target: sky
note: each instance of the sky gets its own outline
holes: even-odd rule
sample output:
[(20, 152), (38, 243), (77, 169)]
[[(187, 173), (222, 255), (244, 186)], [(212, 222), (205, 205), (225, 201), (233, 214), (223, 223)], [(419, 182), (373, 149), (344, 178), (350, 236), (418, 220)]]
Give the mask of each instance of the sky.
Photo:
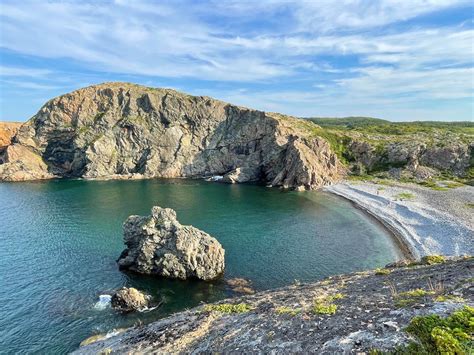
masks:
[(247, 107), (305, 117), (371, 116), (397, 121), (421, 120), (474, 121), (474, 4), (468, 0), (323, 0), (301, 1), (266, 0), (192, 0), (156, 1), (98, 0), (94, 1), (0, 0), (0, 121), (25, 121), (35, 114), (47, 100), (82, 87), (108, 81), (125, 81), (156, 87), (167, 87), (195, 95), (206, 95)]

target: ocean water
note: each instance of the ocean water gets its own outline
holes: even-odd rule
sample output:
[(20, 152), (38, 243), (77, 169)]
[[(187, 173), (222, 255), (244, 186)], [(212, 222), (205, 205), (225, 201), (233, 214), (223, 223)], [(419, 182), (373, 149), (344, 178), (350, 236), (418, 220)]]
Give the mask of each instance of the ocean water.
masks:
[[(331, 275), (378, 267), (401, 257), (401, 253), (389, 234), (379, 224), (346, 201), (325, 192), (292, 192), (252, 185), (231, 185), (193, 180), (91, 181), (76, 180), (22, 183), (0, 183), (0, 353), (66, 353), (77, 348), (82, 340), (92, 335), (134, 325), (138, 322), (146, 323), (174, 312), (206, 302), (218, 300), (233, 295), (223, 280), (235, 277), (248, 278), (257, 291), (288, 285), (298, 280), (302, 282), (316, 280)], [(131, 214), (147, 215), (153, 205), (176, 209), (181, 224), (191, 224), (215, 236), (226, 249), (226, 270), (223, 279), (210, 282), (165, 280), (120, 272), (115, 261), (123, 249), (122, 222)], [(123, 285), (138, 287), (164, 303), (150, 312), (123, 315), (115, 312), (109, 306), (108, 295)]]

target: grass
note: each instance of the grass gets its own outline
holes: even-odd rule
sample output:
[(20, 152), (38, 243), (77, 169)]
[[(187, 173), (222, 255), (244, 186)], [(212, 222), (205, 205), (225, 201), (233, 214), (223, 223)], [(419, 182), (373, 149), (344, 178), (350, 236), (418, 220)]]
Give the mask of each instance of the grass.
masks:
[(375, 274), (378, 275), (387, 275), (391, 273), (392, 272), (388, 269), (377, 268), (375, 271)]
[(312, 311), (314, 314), (327, 315), (331, 315), (335, 314), (338, 308), (338, 306), (332, 302), (336, 301), (345, 297), (344, 295), (340, 293), (336, 293), (336, 294), (328, 296), (322, 296), (315, 299), (314, 304)]
[(281, 307), (276, 308), (275, 312), (280, 315), (288, 315), (295, 316), (300, 313), (301, 313), (301, 309), (299, 308), (295, 309), (288, 307), (283, 306)]
[(433, 295), (436, 293), (433, 291), (428, 291), (421, 289), (413, 289), (415, 290), (411, 290), (399, 293), (395, 295), (395, 305), (398, 307), (405, 307), (410, 306), (417, 303), (421, 300), (425, 298), (427, 296)]
[(474, 203), (468, 203), (467, 202), (466, 207), (470, 208), (474, 208)]
[(460, 355), (473, 353), (474, 345), (474, 307), (465, 306), (464, 308), (453, 313), (449, 316), (445, 318), (435, 315), (418, 316), (412, 319), (405, 331), (416, 338), (417, 342), (412, 342), (403, 348), (399, 348), (395, 353), (400, 354), (456, 354)]
[(444, 256), (438, 255), (429, 255), (421, 258), (421, 264), (428, 265), (440, 264), (446, 262), (446, 258)]
[(406, 193), (400, 193), (396, 195), (395, 194), (395, 198), (398, 198), (404, 200), (410, 200), (414, 198), (415, 198), (415, 196), (414, 194), (405, 192)]
[(461, 297), (453, 295), (440, 295), (433, 299), (437, 302), (445, 302), (460, 303), (465, 302), (465, 299)]
[(226, 303), (221, 304), (207, 305), (206, 305), (204, 309), (209, 312), (214, 311), (222, 313), (226, 313), (230, 314), (235, 313), (246, 313), (252, 310), (253, 308), (249, 305), (244, 303), (234, 304)]

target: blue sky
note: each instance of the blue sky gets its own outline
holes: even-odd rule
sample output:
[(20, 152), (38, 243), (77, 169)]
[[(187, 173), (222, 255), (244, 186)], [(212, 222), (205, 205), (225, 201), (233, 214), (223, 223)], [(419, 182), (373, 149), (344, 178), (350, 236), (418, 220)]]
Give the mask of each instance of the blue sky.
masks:
[(48, 99), (84, 86), (106, 81), (128, 81), (158, 87), (169, 87), (196, 95), (206, 95), (244, 106), (300, 116), (338, 116), (359, 115), (379, 117), (394, 120), (474, 120), (473, 88), (474, 84), (474, 8), (469, 0), (341, 0), (285, 1), (279, 0), (245, 1), (222, 0), (210, 1), (148, 1), (140, 0), (90, 1), (2, 0), (0, 4), (0, 120), (25, 120), (31, 117)]

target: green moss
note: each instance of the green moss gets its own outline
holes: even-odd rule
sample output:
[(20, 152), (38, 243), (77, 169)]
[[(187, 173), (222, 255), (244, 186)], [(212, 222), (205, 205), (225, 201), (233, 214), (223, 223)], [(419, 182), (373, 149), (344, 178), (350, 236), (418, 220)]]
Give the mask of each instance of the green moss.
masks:
[(417, 339), (417, 343), (413, 342), (407, 346), (396, 351), (395, 354), (467, 354), (472, 354), (474, 349), (474, 307), (465, 306), (463, 309), (455, 312), (446, 318), (442, 318), (437, 315), (433, 315), (421, 316), (413, 318), (409, 325), (405, 330)]
[(466, 207), (470, 208), (474, 208), (474, 203), (468, 203), (467, 202)]
[(415, 289), (413, 290), (406, 291), (400, 293), (395, 296), (395, 305), (398, 307), (406, 307), (417, 303), (422, 299), (427, 296), (431, 295), (435, 295), (433, 291), (428, 291), (421, 289)]
[(465, 301), (462, 297), (451, 295), (440, 295), (433, 299), (437, 302), (449, 302), (458, 303), (465, 302)]
[(345, 297), (344, 295), (340, 293), (335, 293), (337, 294), (326, 296), (322, 296), (315, 299), (314, 304), (312, 311), (313, 313), (318, 314), (331, 315), (335, 314), (338, 308), (337, 304), (332, 303), (334, 302), (332, 301), (339, 300)]
[(244, 303), (234, 304), (226, 303), (222, 303), (224, 304), (207, 305), (204, 307), (205, 311), (215, 311), (223, 313), (244, 313), (248, 312), (253, 309), (250, 305)]
[(385, 269), (379, 268), (375, 270), (375, 274), (378, 275), (387, 275), (391, 273), (392, 272), (388, 269)]
[(422, 264), (429, 265), (440, 264), (446, 262), (446, 258), (444, 256), (438, 255), (430, 255), (422, 257), (421, 262)]
[(297, 308), (298, 309), (294, 309), (289, 307), (281, 306), (283, 307), (279, 307), (274, 311), (278, 314), (283, 315), (288, 315), (295, 316), (300, 313), (301, 313), (301, 309)]
[(332, 315), (336, 313), (338, 306), (334, 304), (328, 304), (315, 302), (313, 309), (313, 313), (317, 314), (321, 314)]

